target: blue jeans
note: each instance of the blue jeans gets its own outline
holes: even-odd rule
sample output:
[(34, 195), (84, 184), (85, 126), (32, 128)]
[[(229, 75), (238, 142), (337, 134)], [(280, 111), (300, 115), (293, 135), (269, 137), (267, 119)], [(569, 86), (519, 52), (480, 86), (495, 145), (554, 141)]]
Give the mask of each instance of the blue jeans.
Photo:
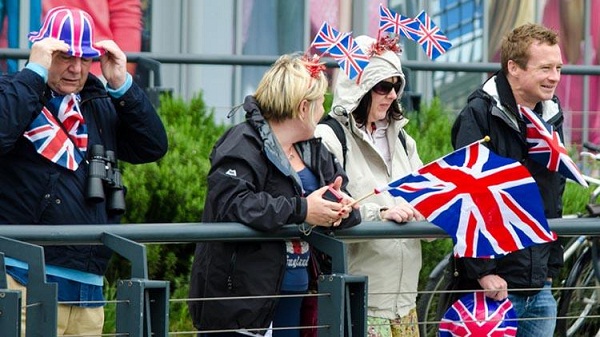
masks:
[[(538, 294), (531, 296), (523, 296), (516, 294), (509, 294), (509, 298), (513, 305), (518, 320), (517, 337), (542, 336), (552, 336), (556, 325), (557, 307), (556, 301), (551, 292), (551, 282), (546, 282), (543, 288)], [(539, 319), (544, 317), (548, 319)]]

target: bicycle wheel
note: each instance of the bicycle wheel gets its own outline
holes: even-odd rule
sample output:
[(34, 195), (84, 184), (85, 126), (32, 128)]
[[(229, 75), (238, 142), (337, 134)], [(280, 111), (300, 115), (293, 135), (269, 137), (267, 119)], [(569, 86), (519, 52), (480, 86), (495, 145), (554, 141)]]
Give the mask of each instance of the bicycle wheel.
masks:
[(592, 262), (591, 249), (586, 249), (577, 259), (570, 272), (564, 286), (567, 288), (575, 288), (561, 290), (560, 298), (558, 306), (558, 317), (564, 317), (557, 319), (556, 333), (560, 336), (594, 336), (600, 327), (600, 318), (590, 316), (597, 316), (599, 312), (599, 298), (596, 290), (588, 287), (593, 287), (597, 285)]
[(448, 268), (449, 261), (446, 256), (434, 269), (440, 271), (430, 276), (425, 288), (425, 292), (420, 295), (417, 304), (417, 312), (419, 320), (419, 331), (421, 337), (433, 337), (437, 336), (438, 330), (438, 323), (445, 312), (448, 294), (444, 292), (449, 286), (452, 277)]

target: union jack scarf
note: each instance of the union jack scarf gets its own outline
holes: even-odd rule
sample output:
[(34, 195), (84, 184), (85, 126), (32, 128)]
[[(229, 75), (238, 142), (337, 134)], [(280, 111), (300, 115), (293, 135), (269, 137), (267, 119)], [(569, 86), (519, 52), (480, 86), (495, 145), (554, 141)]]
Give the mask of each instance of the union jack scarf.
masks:
[(49, 102), (49, 106), (53, 111), (57, 111), (56, 118), (48, 108), (44, 106), (40, 114), (33, 120), (23, 136), (32, 142), (38, 153), (51, 161), (72, 171), (76, 171), (81, 161), (85, 156), (88, 141), (87, 128), (80, 110), (78, 102), (80, 101), (79, 95), (71, 94), (70, 95), (53, 97)]

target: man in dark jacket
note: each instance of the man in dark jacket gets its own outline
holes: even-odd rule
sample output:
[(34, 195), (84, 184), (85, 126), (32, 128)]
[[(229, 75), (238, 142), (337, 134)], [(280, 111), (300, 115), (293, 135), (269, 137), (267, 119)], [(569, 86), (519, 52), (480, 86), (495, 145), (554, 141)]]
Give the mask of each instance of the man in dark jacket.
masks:
[[(73, 8), (59, 7), (50, 11), (40, 31), (29, 35), (33, 43), (26, 68), (13, 76), (6, 76), (0, 79), (0, 224), (10, 225), (27, 224), (57, 225), (118, 223), (124, 205), (111, 205), (108, 190), (104, 201), (92, 200), (86, 188), (90, 169), (89, 154), (94, 148), (103, 169), (112, 151), (115, 159), (136, 163), (144, 163), (159, 160), (167, 152), (167, 139), (165, 130), (152, 104), (126, 71), (126, 56), (113, 41), (93, 42), (93, 21), (87, 13)], [(102, 287), (104, 274), (111, 254), (109, 249), (100, 245), (79, 246), (48, 246), (44, 247), (47, 281), (58, 283), (58, 301), (73, 301), (78, 304), (58, 304), (58, 335), (101, 335), (104, 320)], [(28, 276), (25, 262), (10, 258), (6, 259), (9, 288), (21, 290), (25, 294)], [(99, 57), (107, 86), (89, 72), (93, 57)]]
[[(497, 154), (517, 160), (527, 167), (537, 184), (543, 200), (546, 218), (562, 217), (562, 197), (566, 180), (558, 174), (535, 162), (528, 157), (528, 146), (526, 140), (526, 124), (518, 109), (519, 105), (530, 108), (556, 129), (562, 138), (562, 111), (554, 92), (559, 81), (562, 62), (557, 33), (539, 25), (527, 24), (515, 29), (504, 37), (501, 49), (501, 60), (502, 70), (486, 81), (481, 88), (469, 96), (467, 106), (461, 111), (452, 128), (452, 144), (457, 149), (489, 135), (492, 141), (485, 144)], [(457, 263), (464, 268), (461, 276), (463, 285), (469, 282), (485, 290), (488, 297), (499, 300), (509, 297), (519, 318), (518, 327), (518, 336), (552, 336), (555, 327), (556, 303), (550, 290), (553, 278), (557, 277), (562, 263), (562, 249), (558, 241), (526, 248), (497, 259), (462, 259)]]

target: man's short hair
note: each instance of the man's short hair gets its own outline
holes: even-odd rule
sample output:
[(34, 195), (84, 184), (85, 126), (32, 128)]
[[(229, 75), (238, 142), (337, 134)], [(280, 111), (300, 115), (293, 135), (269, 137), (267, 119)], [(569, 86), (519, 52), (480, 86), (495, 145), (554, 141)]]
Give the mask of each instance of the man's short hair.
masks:
[(552, 46), (559, 43), (559, 38), (557, 32), (541, 25), (528, 23), (520, 26), (514, 29), (503, 37), (501, 47), (501, 62), (502, 70), (506, 75), (508, 72), (508, 61), (513, 60), (517, 65), (523, 69), (525, 69), (530, 57), (529, 52), (529, 48), (534, 42), (538, 42)]

